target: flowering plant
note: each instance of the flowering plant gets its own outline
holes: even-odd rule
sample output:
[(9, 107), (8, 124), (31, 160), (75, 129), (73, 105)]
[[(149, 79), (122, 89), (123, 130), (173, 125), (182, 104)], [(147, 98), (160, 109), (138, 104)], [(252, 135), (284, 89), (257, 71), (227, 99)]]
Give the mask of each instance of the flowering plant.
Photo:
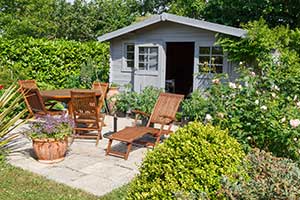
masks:
[(49, 115), (45, 115), (47, 116), (37, 116), (35, 121), (30, 123), (30, 127), (31, 131), (29, 135), (32, 139), (63, 139), (67, 136), (71, 135), (72, 132), (73, 122), (68, 116), (64, 115), (57, 117)]

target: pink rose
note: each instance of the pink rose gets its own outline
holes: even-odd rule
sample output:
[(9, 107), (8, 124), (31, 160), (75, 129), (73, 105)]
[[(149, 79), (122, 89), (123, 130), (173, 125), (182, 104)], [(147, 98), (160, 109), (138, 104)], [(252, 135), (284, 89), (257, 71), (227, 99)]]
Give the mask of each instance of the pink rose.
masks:
[(292, 119), (290, 120), (290, 124), (293, 128), (297, 128), (300, 124), (300, 120), (298, 119)]

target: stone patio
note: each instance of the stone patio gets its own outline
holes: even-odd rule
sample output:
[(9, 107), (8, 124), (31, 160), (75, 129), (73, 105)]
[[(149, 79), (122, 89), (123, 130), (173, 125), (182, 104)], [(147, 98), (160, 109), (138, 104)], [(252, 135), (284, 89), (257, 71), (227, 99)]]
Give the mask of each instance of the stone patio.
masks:
[[(101, 196), (131, 181), (138, 172), (138, 169), (147, 151), (152, 150), (139, 146), (133, 146), (129, 156), (128, 160), (111, 156), (105, 156), (105, 152), (108, 142), (107, 138), (103, 138), (99, 143), (98, 147), (95, 146), (95, 140), (86, 140), (78, 139), (74, 140), (64, 161), (54, 164), (42, 164), (35, 160), (30, 139), (22, 135), (16, 141), (13, 145), (13, 151), (8, 158), (9, 162), (13, 165), (41, 175), (47, 178), (67, 185), (72, 187), (81, 189), (98, 196)], [(107, 116), (105, 121), (106, 125), (103, 131), (104, 135), (112, 132), (113, 117)], [(132, 119), (126, 118), (118, 118), (118, 129), (122, 129), (126, 126), (131, 126), (133, 121)], [(112, 148), (125, 151), (126, 145), (122, 143), (114, 142)], [(23, 131), (29, 127), (25, 125), (18, 131)]]

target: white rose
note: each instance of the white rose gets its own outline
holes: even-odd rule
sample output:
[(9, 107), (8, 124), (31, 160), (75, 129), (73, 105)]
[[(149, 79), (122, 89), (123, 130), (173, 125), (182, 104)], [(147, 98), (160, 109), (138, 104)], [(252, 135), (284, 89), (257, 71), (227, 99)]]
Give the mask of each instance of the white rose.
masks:
[(293, 128), (297, 128), (300, 124), (300, 120), (298, 119), (292, 119), (290, 120), (290, 124)]
[(264, 105), (260, 107), (262, 111), (263, 110), (267, 110), (267, 106)]
[(206, 114), (205, 119), (207, 121), (211, 121), (212, 120), (212, 116), (210, 114)]
[(235, 83), (229, 82), (229, 87), (233, 89), (236, 89), (237, 87)]

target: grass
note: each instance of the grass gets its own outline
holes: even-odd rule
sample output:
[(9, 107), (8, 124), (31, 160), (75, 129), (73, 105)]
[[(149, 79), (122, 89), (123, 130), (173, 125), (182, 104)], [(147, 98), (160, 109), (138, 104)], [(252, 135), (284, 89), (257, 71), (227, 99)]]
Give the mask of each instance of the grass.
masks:
[(21, 200), (85, 200), (108, 200), (121, 199), (125, 196), (127, 189), (127, 185), (115, 190), (108, 194), (102, 197), (97, 197), (93, 195), (77, 189), (74, 189), (65, 185), (54, 182), (43, 177), (35, 174), (10, 165), (0, 161), (0, 200), (8, 199)]

